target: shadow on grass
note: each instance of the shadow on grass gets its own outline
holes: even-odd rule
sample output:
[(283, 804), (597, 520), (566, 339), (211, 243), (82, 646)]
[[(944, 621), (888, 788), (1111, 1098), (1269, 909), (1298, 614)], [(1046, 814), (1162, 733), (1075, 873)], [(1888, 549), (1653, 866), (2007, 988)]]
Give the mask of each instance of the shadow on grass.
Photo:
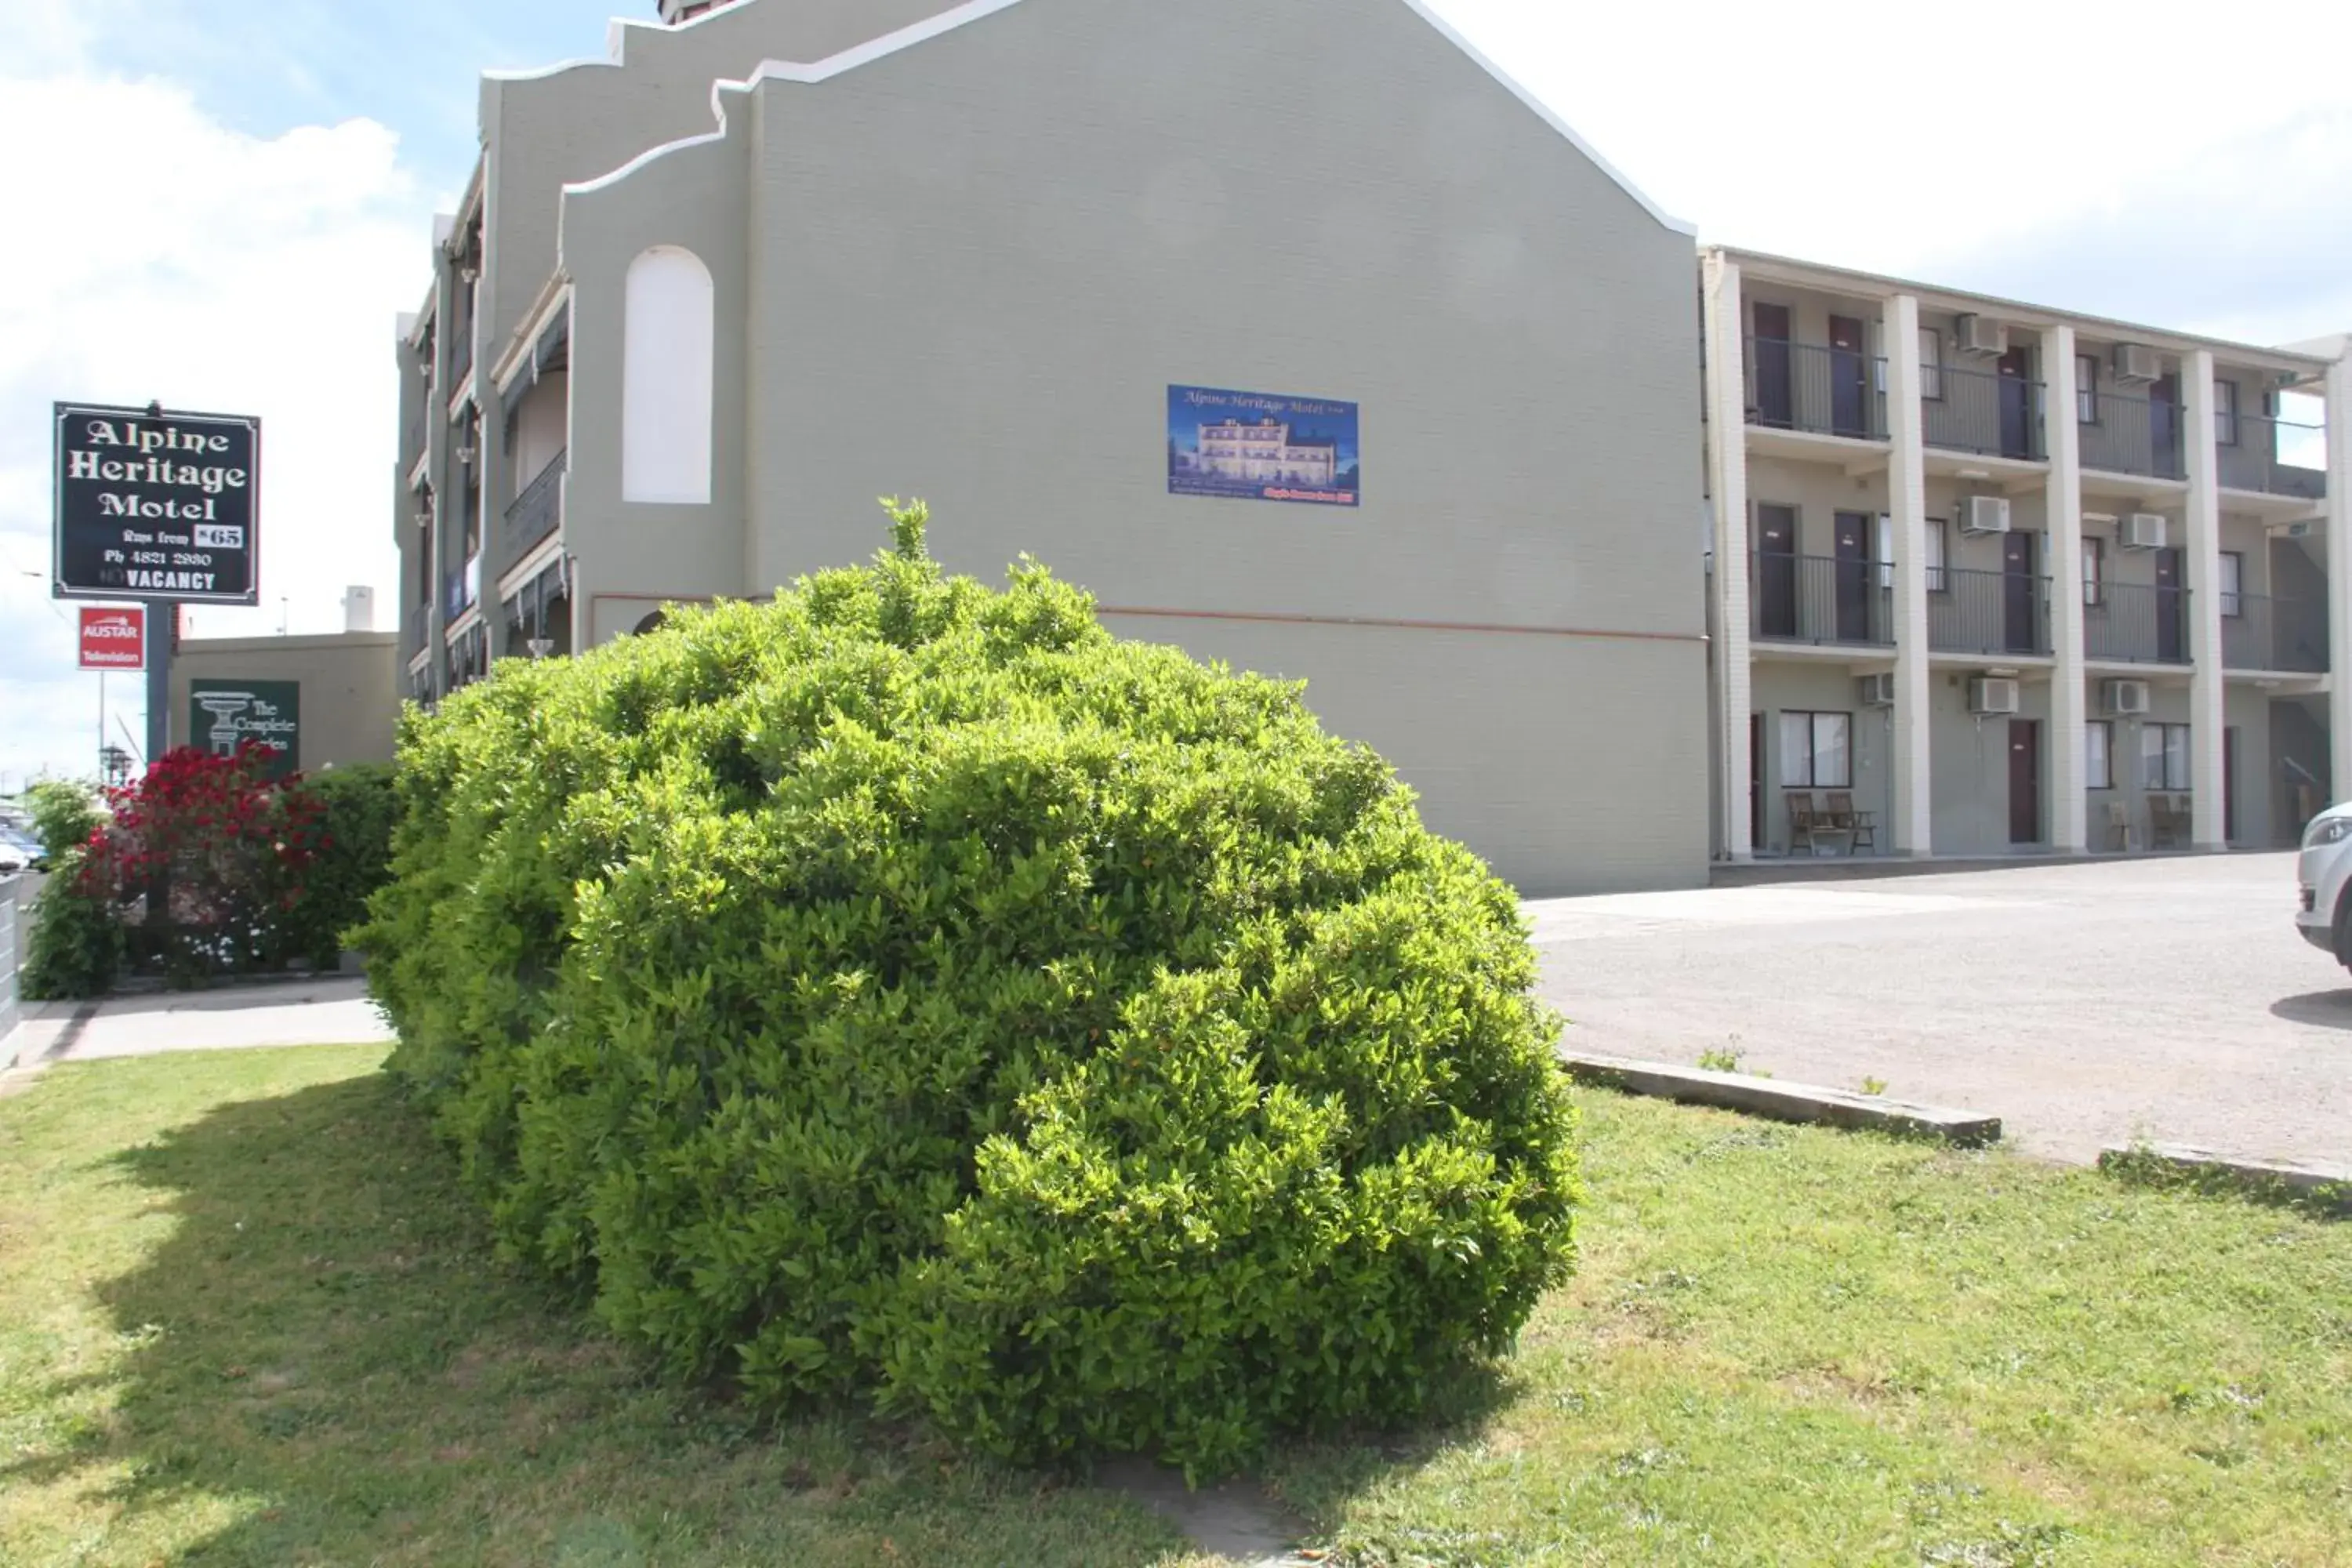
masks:
[(853, 1419), (763, 1423), (713, 1397), (659, 1385), (572, 1300), (500, 1265), (446, 1153), (386, 1079), (377, 1075), (226, 1106), (115, 1161), (132, 1179), (165, 1199), (179, 1223), (135, 1271), (96, 1290), (130, 1348), (108, 1376), (116, 1411), (66, 1449), (0, 1467), (0, 1486), (110, 1470), (123, 1533), (159, 1542), (156, 1562), (617, 1564), (663, 1563), (1147, 1564), (1178, 1560), (1177, 1542), (1140, 1507), (1058, 1479), (974, 1462), (919, 1435)]

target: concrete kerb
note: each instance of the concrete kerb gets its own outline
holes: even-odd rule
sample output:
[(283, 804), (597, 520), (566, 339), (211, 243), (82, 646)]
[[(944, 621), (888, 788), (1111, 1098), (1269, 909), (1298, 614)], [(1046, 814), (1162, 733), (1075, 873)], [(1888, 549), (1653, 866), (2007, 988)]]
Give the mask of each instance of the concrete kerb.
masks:
[(2098, 1158), (2100, 1171), (2129, 1180), (2152, 1176), (2159, 1182), (2233, 1192), (2263, 1201), (2280, 1202), (2340, 1218), (2352, 1217), (2352, 1167), (2238, 1158), (2182, 1144), (2141, 1143), (2106, 1147)]
[(1578, 1080), (1642, 1095), (1728, 1110), (1785, 1121), (1875, 1131), (1972, 1148), (1997, 1142), (2002, 1134), (2000, 1118), (1974, 1111), (1935, 1107), (1751, 1076), (1603, 1055), (1562, 1051), (1559, 1059)]

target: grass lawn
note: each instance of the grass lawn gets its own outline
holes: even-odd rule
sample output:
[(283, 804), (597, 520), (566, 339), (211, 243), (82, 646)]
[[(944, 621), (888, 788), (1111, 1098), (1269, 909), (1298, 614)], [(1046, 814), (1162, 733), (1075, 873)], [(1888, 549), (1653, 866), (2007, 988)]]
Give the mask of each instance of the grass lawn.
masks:
[[(2352, 1229), (2229, 1199), (2137, 1192), (2090, 1173), (1807, 1131), (1583, 1090), (1591, 1190), (1581, 1274), (1548, 1301), (1499, 1378), (1461, 1388), (1452, 1423), (1375, 1441), (1292, 1446), (1266, 1477), (1335, 1563), (2341, 1564), (2352, 1562)], [(57, 1068), (0, 1107), (0, 1563), (316, 1564), (1199, 1564), (1155, 1517), (1093, 1489), (968, 1461), (908, 1433), (845, 1420), (757, 1428), (711, 1400), (657, 1388), (571, 1303), (499, 1268), (452, 1182), (448, 1160), (373, 1073), (378, 1048), (191, 1055)]]
[(859, 1424), (809, 1423), (755, 1430), (720, 1405), (658, 1387), (573, 1304), (499, 1266), (439, 1148), (375, 1072), (382, 1047), (201, 1054), (58, 1067), (0, 1106), (0, 1564), (468, 1565), (834, 1565), (1066, 1564), (1073, 1568), (1197, 1565), (1174, 1531), (1135, 1505), (1091, 1489), (962, 1460), (947, 1450)]

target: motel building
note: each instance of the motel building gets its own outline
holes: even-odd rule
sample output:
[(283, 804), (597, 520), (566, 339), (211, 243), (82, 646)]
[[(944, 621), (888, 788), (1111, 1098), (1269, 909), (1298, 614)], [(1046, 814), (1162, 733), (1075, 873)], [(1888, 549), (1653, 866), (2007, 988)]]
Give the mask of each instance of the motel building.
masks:
[[(666, 605), (764, 595), (812, 571), (868, 560), (886, 539), (877, 495), (929, 500), (943, 563), (992, 582), (1024, 552), (1093, 591), (1112, 630), (1296, 680), (1328, 727), (1391, 759), (1435, 829), (1468, 843), (1528, 896), (1699, 885), (1716, 864), (1788, 855), (1977, 856), (2284, 845), (2351, 773), (2352, 550), (2330, 499), (2351, 492), (2345, 343), (2250, 346), (1699, 244), (1416, 0), (664, 0), (659, 16), (619, 21), (590, 58), (480, 80), (481, 160), (434, 237), (421, 302), (399, 325), (400, 455), (393, 489), (404, 695), (430, 705), (508, 658), (569, 654), (655, 627)], [(1297, 416), (1171, 422), (1182, 388), (1228, 389), (1248, 407), (1345, 406), (1351, 452)]]
[[(741, 0), (616, 23), (594, 58), (480, 82), (481, 161), (436, 237), (422, 300), (399, 328), (400, 458), (390, 489), (403, 568), (400, 656), (407, 697), (432, 703), (506, 659), (582, 651), (656, 626), (665, 605), (768, 595), (808, 572), (869, 560), (888, 539), (877, 495), (920, 496), (935, 510), (931, 546), (950, 569), (997, 583), (1024, 552), (1094, 593), (1112, 630), (1295, 680), (1328, 729), (1376, 747), (1420, 795), (1423, 815), (1531, 894), (1699, 884), (1708, 876), (1705, 613), (1689, 542), (1704, 505), (1690, 413), (1700, 398), (1696, 242), (1414, 0)], [(1297, 416), (1206, 428), (1191, 461), (1230, 466), (1273, 494), (1181, 486), (1175, 447), (1216, 415), (1171, 426), (1180, 388), (1360, 409), (1356, 443)]]
[(1230, 420), (1198, 426), (1199, 473), (1206, 478), (1257, 484), (1286, 483), (1328, 489), (1338, 482), (1338, 457), (1336, 442), (1302, 439), (1294, 443), (1289, 426), (1269, 418), (1252, 426)]
[(2342, 338), (2283, 349), (2232, 342), (1753, 253), (1709, 248), (1702, 256), (1707, 473), (1714, 530), (1707, 572), (1716, 853), (1722, 859), (1848, 853), (1952, 857), (2286, 847), (2352, 777), (2352, 555), (2340, 498), (2352, 493), (2352, 370)]

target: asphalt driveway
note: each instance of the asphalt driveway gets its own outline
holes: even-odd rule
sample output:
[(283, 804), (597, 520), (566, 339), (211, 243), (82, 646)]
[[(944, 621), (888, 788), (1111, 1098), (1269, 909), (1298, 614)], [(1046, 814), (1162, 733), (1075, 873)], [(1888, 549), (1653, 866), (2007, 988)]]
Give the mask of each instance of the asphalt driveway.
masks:
[(2105, 1143), (2143, 1136), (2247, 1156), (2352, 1161), (2352, 978), (2294, 931), (2294, 858), (2284, 853), (1982, 870), (1872, 881), (1806, 883), (1530, 903), (1549, 999), (1570, 1016), (1570, 1042), (1590, 1050), (1693, 1064), (1706, 1050), (1737, 1052), (1747, 1070), (1850, 1089), (1881, 1079), (1891, 1096), (2001, 1114), (2011, 1140), (2042, 1155), (2089, 1160)]

